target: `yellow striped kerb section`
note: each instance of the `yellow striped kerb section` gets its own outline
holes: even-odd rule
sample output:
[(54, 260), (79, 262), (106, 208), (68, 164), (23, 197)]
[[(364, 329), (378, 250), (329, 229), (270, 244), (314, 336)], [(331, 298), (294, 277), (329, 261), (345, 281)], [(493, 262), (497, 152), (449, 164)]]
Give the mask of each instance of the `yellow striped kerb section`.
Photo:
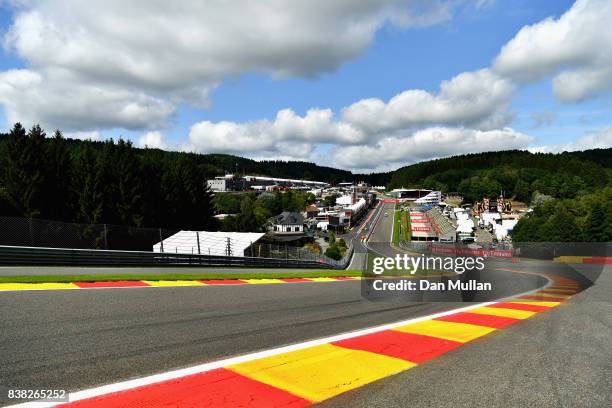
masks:
[(43, 290), (66, 289), (79, 289), (79, 287), (72, 283), (0, 283), (0, 290)]
[(251, 284), (264, 284), (281, 283), (285, 283), (285, 282), (279, 279), (242, 279), (240, 280)]
[(555, 307), (561, 304), (561, 302), (553, 302), (543, 301), (522, 299), (516, 299), (508, 301), (508, 303), (524, 304), (531, 305), (536, 305), (548, 307)]
[(168, 286), (202, 286), (206, 284), (193, 280), (163, 280), (159, 281), (141, 281), (151, 286), (165, 287)]
[(408, 333), (424, 335), (464, 343), (485, 335), (495, 330), (494, 328), (485, 327), (462, 323), (448, 322), (433, 320), (428, 320), (391, 329), (398, 331)]
[(503, 308), (487, 307), (481, 307), (479, 308), (469, 310), (470, 313), (490, 315), (513, 318), (516, 319), (525, 319), (533, 316), (536, 312), (520, 310)]
[(314, 402), (319, 402), (337, 395), (415, 366), (416, 364), (403, 360), (365, 351), (349, 349), (327, 344), (304, 349), (230, 366), (226, 368), (249, 378), (287, 391), (293, 394)]

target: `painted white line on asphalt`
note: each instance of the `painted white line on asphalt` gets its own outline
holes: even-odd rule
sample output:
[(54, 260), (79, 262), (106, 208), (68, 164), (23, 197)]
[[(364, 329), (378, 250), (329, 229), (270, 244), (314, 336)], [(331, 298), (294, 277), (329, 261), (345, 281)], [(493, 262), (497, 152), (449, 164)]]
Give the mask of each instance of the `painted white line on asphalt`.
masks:
[[(546, 278), (548, 282), (539, 288), (494, 301), (479, 303), (468, 306), (419, 317), (358, 330), (323, 338), (261, 351), (208, 363), (198, 365), (182, 369), (175, 370), (131, 380), (119, 382), (68, 394), (71, 402), (86, 399), (131, 389), (200, 373), (232, 365), (251, 361), (280, 354), (326, 344), (391, 329), (409, 324), (437, 318), (486, 306), (505, 300), (530, 294), (546, 288), (552, 284), (552, 280)], [(10, 406), (11, 407), (50, 407), (61, 404), (53, 402), (38, 402), (34, 401)]]

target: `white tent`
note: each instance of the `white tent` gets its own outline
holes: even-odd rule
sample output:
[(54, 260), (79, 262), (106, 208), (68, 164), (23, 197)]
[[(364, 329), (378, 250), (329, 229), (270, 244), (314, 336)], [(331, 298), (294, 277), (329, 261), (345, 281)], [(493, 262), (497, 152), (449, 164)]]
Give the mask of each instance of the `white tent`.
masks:
[(336, 198), (336, 205), (347, 206), (347, 205), (351, 205), (352, 201), (352, 196), (350, 195), (345, 195)]
[(497, 221), (495, 220), (501, 219), (501, 217), (499, 213), (487, 212), (485, 212), (481, 214), (481, 218), (483, 225), (487, 226), (489, 223), (493, 224)]
[[(163, 241), (163, 252), (168, 253), (196, 254), (209, 255), (217, 255), (224, 256), (228, 255), (241, 257), (245, 255), (245, 250), (253, 243), (259, 240), (265, 234), (259, 233), (219, 232), (197, 231), (181, 231)], [(162, 243), (158, 243), (153, 246), (153, 252), (162, 252)]]
[(457, 227), (457, 233), (471, 233), (473, 230), (473, 226), (471, 226), (468, 224), (459, 224)]

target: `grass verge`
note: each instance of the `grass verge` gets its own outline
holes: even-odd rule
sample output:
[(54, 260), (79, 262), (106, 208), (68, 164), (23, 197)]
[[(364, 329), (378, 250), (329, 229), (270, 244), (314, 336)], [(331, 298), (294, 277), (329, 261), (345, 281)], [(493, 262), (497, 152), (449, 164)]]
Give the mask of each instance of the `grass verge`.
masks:
[(36, 276), (0, 276), (0, 283), (61, 283), (74, 282), (121, 281), (160, 280), (203, 280), (226, 279), (254, 279), (287, 278), (343, 277), (344, 276), (361, 276), (361, 271), (357, 270), (306, 270), (300, 271), (285, 272), (281, 271), (233, 273), (191, 273), (179, 274), (175, 273), (169, 274), (102, 274), (58, 275)]
[(394, 210), (393, 227), (392, 241), (394, 245), (399, 245), (400, 239), (408, 243), (411, 239), (411, 233), (409, 211)]

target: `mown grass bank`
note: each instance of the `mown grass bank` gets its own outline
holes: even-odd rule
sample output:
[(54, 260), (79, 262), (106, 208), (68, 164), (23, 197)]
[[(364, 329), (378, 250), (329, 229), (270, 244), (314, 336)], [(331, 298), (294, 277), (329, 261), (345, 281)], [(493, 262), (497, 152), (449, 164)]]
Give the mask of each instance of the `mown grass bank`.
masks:
[(0, 276), (0, 283), (48, 283), (85, 282), (112, 281), (171, 280), (205, 280), (228, 279), (251, 279), (294, 278), (298, 277), (303, 278), (330, 277), (361, 276), (362, 272), (358, 270), (306, 270), (302, 271), (289, 271), (291, 272), (278, 271), (215, 273), (182, 273), (160, 274), (86, 274), (60, 275), (30, 276)]

